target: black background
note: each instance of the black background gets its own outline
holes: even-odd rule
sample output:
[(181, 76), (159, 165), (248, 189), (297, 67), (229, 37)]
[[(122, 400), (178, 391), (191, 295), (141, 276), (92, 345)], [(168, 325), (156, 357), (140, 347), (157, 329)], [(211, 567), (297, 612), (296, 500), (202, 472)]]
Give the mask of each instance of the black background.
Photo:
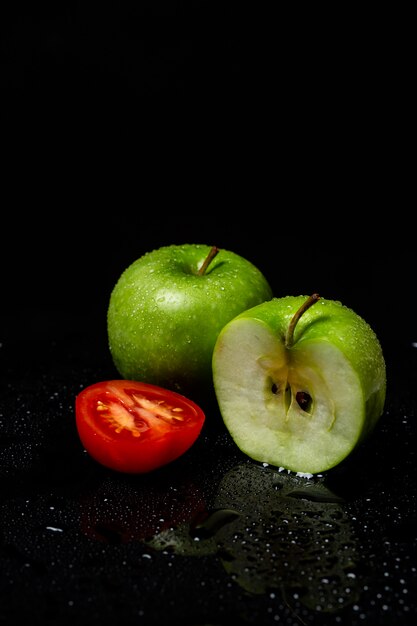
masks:
[[(401, 526), (384, 527), (367, 552), (388, 537), (394, 544), (392, 560), (415, 543), (408, 516), (415, 516), (414, 465), (408, 444), (415, 439), (415, 427), (404, 432), (389, 421), (396, 415), (414, 416), (415, 356), (415, 198), (410, 153), (410, 60), (409, 16), (380, 9), (373, 13), (303, 9), (271, 12), (252, 3), (170, 2), (158, 2), (3, 4), (0, 13), (1, 53), (1, 291), (0, 308), (3, 390), (2, 411), (9, 419), (2, 450), (3, 513), (9, 506), (14, 527), (19, 529), (20, 503), (32, 493), (44, 504), (68, 495), (68, 521), (73, 513), (71, 496), (84, 487), (83, 471), (92, 494), (107, 480), (116, 494), (130, 485), (84, 462), (77, 465), (78, 443), (70, 423), (60, 423), (48, 402), (49, 393), (63, 399), (70, 407), (78, 388), (115, 374), (107, 349), (106, 312), (111, 290), (122, 270), (144, 252), (169, 243), (208, 243), (233, 250), (254, 262), (265, 274), (276, 295), (319, 293), (352, 307), (372, 325), (381, 341), (388, 365), (388, 411), (373, 449), (381, 468), (388, 462), (392, 477), (368, 479), (355, 504), (358, 513), (370, 494), (377, 504), (365, 516), (371, 526), (386, 516), (394, 492), (406, 502)], [(35, 616), (42, 623), (68, 619), (66, 583), (78, 608), (77, 621), (99, 621), (107, 612), (134, 620), (129, 595), (114, 583), (107, 608), (91, 610), (93, 568), (71, 573), (65, 566), (53, 609), (48, 610), (51, 565), (37, 553), (38, 573), (22, 585), (30, 600), (25, 608), (19, 605), (16, 588), (0, 611), (0, 623), (11, 623), (29, 615), (35, 598), (46, 597)], [(210, 619), (231, 623), (234, 601), (245, 607), (246, 623), (263, 623), (263, 606), (232, 595), (218, 605), (217, 565), (210, 561), (205, 564), (213, 575), (207, 598), (194, 593), (188, 613), (167, 596), (166, 609), (188, 625)], [(6, 564), (1, 590), (8, 594), (8, 581), (20, 574), (37, 529), (35, 512), (33, 526), (23, 527), (29, 542), (22, 548), (10, 529), (2, 529), (0, 545)], [(226, 468), (236, 460), (234, 446), (222, 447), (209, 433), (197, 452), (212, 471), (213, 483), (221, 479), (209, 453), (212, 448)], [(190, 456), (173, 476), (179, 485), (189, 469), (202, 473), (197, 457)], [(162, 623), (163, 605), (149, 601), (146, 623)], [(7, 464), (8, 444), (26, 447), (20, 461)], [(391, 613), (379, 614), (372, 598), (363, 610), (387, 625)], [(167, 575), (162, 562), (147, 583), (150, 589)], [(106, 553), (101, 562), (103, 577), (119, 555)], [(68, 436), (68, 448), (61, 463), (55, 443)], [(281, 608), (287, 624), (299, 622), (284, 602)], [(390, 496), (383, 506), (376, 494), (382, 483)], [(178, 593), (183, 593), (189, 579), (179, 570)], [(362, 622), (359, 613), (343, 617), (349, 625)], [(363, 467), (360, 463), (353, 481), (358, 490)], [(29, 429), (22, 440), (19, 422)], [(72, 549), (64, 543), (61, 559)], [(407, 544), (395, 544), (402, 533)], [(344, 488), (350, 483), (341, 471)]]
[(403, 332), (412, 322), (409, 299), (413, 283), (413, 193), (408, 146), (410, 90), (406, 16), (392, 13), (302, 14), (281, 11), (274, 15), (250, 5), (197, 2), (101, 3), (99, 8), (89, 3), (30, 5), (18, 4), (1, 9), (2, 191), (2, 253), (3, 309), (23, 312), (45, 306), (76, 312), (93, 310), (102, 316), (112, 287), (122, 269), (145, 251), (167, 243), (202, 242), (229, 248), (248, 257), (263, 270), (277, 295), (317, 292), (353, 307), (380, 331), (394, 337), (399, 323)]

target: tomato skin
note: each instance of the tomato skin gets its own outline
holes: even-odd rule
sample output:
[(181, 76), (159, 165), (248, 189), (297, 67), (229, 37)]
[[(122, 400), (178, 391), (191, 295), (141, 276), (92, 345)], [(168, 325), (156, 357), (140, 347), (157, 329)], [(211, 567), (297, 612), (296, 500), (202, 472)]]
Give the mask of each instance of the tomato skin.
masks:
[(205, 419), (205, 413), (196, 403), (182, 395), (164, 388), (142, 382), (115, 379), (96, 383), (85, 388), (76, 396), (75, 405), (76, 427), (82, 444), (91, 457), (101, 464), (114, 470), (126, 473), (148, 473), (177, 459), (191, 447), (201, 432)]

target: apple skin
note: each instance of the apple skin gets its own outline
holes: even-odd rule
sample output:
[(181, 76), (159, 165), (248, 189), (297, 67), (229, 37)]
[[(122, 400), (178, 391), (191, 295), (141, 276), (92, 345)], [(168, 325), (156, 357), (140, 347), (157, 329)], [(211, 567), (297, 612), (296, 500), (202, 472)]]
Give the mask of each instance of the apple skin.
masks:
[(114, 364), (123, 378), (139, 380), (159, 385), (193, 397), (198, 400), (210, 394), (214, 395), (212, 384), (212, 352), (219, 332), (228, 321), (244, 310), (271, 298), (272, 290), (263, 273), (248, 260), (231, 251), (220, 249), (209, 265), (205, 273), (201, 275), (197, 273), (211, 249), (210, 245), (185, 243), (180, 245), (172, 244), (147, 252), (131, 264), (120, 276), (111, 293), (107, 314), (107, 326), (109, 347)]
[[(383, 411), (386, 393), (386, 366), (380, 342), (370, 325), (354, 311), (337, 301), (321, 298), (301, 316), (295, 328), (292, 347), (285, 347), (285, 338), (288, 327), (295, 313), (306, 300), (307, 296), (288, 296), (272, 299), (243, 312), (224, 326), (218, 337), (213, 353), (213, 379), (216, 397), (224, 423), (238, 446), (244, 453), (255, 460), (297, 472), (313, 474), (328, 470), (341, 462), (371, 433)], [(306, 392), (312, 401), (305, 411), (297, 400), (297, 392)]]

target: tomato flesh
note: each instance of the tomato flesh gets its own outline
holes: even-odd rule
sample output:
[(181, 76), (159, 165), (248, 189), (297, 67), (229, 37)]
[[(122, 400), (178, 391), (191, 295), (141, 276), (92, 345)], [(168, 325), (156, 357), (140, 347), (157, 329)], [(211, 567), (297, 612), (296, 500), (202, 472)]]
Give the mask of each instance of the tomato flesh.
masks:
[(146, 473), (169, 463), (181, 456), (191, 447), (201, 432), (205, 419), (204, 411), (194, 402), (182, 395), (167, 389), (143, 382), (123, 380), (110, 380), (93, 384), (85, 388), (77, 395), (75, 403), (76, 426), (82, 444), (91, 457), (103, 465), (118, 471), (130, 473)]

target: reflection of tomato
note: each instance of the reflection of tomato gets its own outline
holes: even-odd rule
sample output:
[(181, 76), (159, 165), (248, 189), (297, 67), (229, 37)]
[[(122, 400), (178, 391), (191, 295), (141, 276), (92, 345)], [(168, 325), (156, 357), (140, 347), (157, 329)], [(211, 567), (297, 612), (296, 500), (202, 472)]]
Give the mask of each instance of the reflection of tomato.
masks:
[(139, 483), (129, 481), (110, 479), (105, 480), (100, 484), (94, 484), (83, 493), (79, 494), (80, 522), (82, 533), (91, 540), (113, 544), (147, 541), (160, 533), (178, 525), (189, 523), (197, 516), (207, 515), (204, 495), (199, 486), (192, 481), (189, 476), (182, 475), (181, 469), (178, 473), (163, 474), (154, 480)]
[(190, 448), (199, 435), (205, 420), (205, 414), (199, 406), (189, 399), (173, 391), (149, 384), (136, 381), (118, 380), (111, 380), (92, 384), (79, 393), (76, 398), (76, 425), (81, 442), (91, 457), (103, 465), (118, 471), (130, 473), (145, 473), (165, 465), (178, 458)]

